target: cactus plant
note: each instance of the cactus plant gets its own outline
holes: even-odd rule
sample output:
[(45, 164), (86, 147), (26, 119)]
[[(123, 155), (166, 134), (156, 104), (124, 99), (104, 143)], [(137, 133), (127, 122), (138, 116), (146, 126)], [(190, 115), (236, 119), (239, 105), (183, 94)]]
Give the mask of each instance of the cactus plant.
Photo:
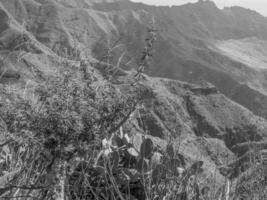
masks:
[(140, 153), (142, 158), (150, 158), (152, 156), (153, 148), (154, 148), (152, 140), (150, 138), (146, 138), (148, 139), (145, 139), (141, 145), (140, 149)]

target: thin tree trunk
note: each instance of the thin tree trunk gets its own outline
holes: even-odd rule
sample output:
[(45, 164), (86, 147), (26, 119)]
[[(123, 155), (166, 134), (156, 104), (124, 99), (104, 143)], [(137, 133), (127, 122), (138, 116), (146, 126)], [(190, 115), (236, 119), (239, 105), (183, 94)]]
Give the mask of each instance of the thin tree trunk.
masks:
[(230, 180), (227, 180), (226, 187), (226, 195), (225, 200), (229, 200), (230, 198), (230, 187), (231, 183), (230, 185)]

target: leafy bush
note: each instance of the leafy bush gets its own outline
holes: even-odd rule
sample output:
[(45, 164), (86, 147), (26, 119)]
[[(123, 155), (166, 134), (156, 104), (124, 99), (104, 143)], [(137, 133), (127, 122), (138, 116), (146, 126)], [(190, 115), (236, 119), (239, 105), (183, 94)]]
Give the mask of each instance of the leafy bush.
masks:
[(11, 194), (18, 192), (24, 195), (29, 195), (36, 192), (44, 199), (50, 199), (55, 198), (52, 191), (54, 186), (58, 181), (58, 175), (66, 172), (67, 168), (73, 166), (76, 160), (93, 159), (92, 153), (100, 150), (102, 140), (118, 130), (121, 125), (127, 120), (139, 101), (138, 93), (124, 95), (120, 94), (114, 86), (101, 80), (99, 80), (91, 74), (79, 69), (72, 67), (62, 66), (58, 72), (52, 77), (47, 77), (46, 81), (37, 84), (34, 94), (35, 99), (23, 98), (18, 94), (8, 92), (6, 87), (2, 85), (1, 92), (5, 98), (1, 98), (3, 106), (0, 109), (2, 123), (1, 140), (5, 142), (0, 147), (2, 157), (0, 165), (3, 177), (16, 172), (8, 182), (8, 184), (0, 190), (0, 195), (8, 196), (7, 192)]
[[(67, 197), (72, 199), (173, 199), (188, 195), (188, 180), (198, 173), (203, 163), (196, 163), (186, 170), (183, 156), (178, 154), (170, 144), (165, 152), (156, 148), (153, 141), (147, 137), (143, 139), (140, 149), (135, 149), (134, 145), (130, 143), (128, 134), (123, 132), (122, 127), (129, 119), (132, 114), (138, 110), (145, 96), (149, 96), (150, 92), (142, 88), (140, 84), (130, 85), (129, 93), (123, 94), (113, 85), (97, 76), (97, 73), (88, 72), (92, 68), (81, 66), (80, 68), (64, 65), (59, 67), (59, 71), (52, 76), (46, 78), (44, 82), (37, 83), (34, 92), (34, 98), (22, 98), (19, 92), (9, 92), (6, 86), (1, 87), (2, 94), (0, 110), (1, 120), (1, 139), (3, 143), (0, 147), (0, 194), (1, 198), (11, 198), (22, 195), (26, 199), (32, 198), (43, 199), (63, 199)], [(193, 195), (199, 195), (197, 183), (193, 183)]]

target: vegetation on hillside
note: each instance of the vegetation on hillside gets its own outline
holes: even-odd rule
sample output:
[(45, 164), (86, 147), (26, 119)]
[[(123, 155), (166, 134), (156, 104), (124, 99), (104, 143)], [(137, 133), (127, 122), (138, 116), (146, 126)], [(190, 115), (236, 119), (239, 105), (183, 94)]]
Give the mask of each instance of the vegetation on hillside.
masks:
[[(18, 199), (63, 200), (67, 199), (80, 200), (88, 199), (111, 200), (173, 200), (177, 199), (186, 200), (229, 199), (229, 190), (225, 188), (218, 194), (211, 190), (212, 185), (201, 185), (197, 177), (202, 171), (203, 162), (199, 161), (189, 165), (183, 155), (169, 143), (165, 150), (158, 148), (150, 136), (144, 135), (140, 144), (140, 148), (136, 148), (129, 139), (130, 135), (126, 128), (133, 115), (139, 113), (144, 103), (154, 93), (142, 85), (142, 74), (149, 64), (149, 60), (153, 53), (153, 45), (156, 39), (155, 28), (149, 28), (149, 33), (137, 72), (129, 82), (125, 93), (120, 90), (107, 79), (102, 77), (99, 72), (93, 72), (93, 67), (84, 60), (79, 62), (79, 66), (73, 65), (65, 60), (59, 61), (58, 71), (53, 75), (37, 81), (32, 96), (21, 95), (20, 91), (15, 92), (5, 85), (1, 85), (0, 114), (0, 126), (1, 130), (0, 141), (0, 199)], [(258, 187), (267, 187), (263, 180)], [(249, 193), (261, 191), (253, 188)], [(245, 178), (240, 180), (240, 185), (244, 182)], [(264, 174), (264, 170), (260, 171)]]

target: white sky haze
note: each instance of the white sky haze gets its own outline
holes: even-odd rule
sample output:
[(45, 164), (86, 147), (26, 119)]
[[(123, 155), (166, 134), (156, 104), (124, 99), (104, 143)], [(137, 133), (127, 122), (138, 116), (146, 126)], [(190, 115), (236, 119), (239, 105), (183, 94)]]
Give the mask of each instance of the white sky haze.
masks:
[[(255, 10), (260, 13), (266, 16), (267, 16), (267, 0), (213, 0), (217, 5), (220, 8), (231, 6), (239, 6), (252, 9), (253, 10)], [(170, 5), (168, 6), (175, 5), (180, 5), (185, 4), (189, 2), (196, 2), (199, 0), (132, 0), (130, 1), (136, 2), (140, 2), (148, 4), (157, 5)]]

